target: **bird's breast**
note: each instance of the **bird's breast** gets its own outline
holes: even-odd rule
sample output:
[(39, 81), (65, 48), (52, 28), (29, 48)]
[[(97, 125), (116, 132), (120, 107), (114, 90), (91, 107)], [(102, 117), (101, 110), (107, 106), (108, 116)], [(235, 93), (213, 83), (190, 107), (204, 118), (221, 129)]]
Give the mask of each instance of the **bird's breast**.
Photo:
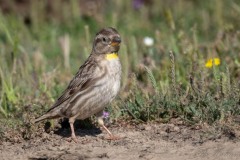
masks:
[(109, 91), (111, 95), (112, 99), (115, 98), (115, 97), (120, 89), (121, 73), (122, 73), (121, 68), (121, 64), (119, 60), (119, 58), (116, 59), (108, 60), (106, 65), (108, 73), (108, 80), (106, 80), (108, 84), (109, 88)]

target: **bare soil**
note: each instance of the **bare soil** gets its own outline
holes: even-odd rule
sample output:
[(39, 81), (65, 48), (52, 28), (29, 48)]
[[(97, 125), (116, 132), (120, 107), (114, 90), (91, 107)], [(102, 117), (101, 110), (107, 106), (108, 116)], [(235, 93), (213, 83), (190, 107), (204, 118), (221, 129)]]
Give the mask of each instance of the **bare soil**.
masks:
[(236, 160), (240, 159), (240, 143), (238, 139), (216, 134), (205, 136), (207, 133), (200, 130), (198, 127), (192, 128), (179, 125), (169, 124), (141, 124), (139, 125), (127, 125), (111, 126), (109, 129), (116, 135), (122, 138), (118, 140), (112, 141), (106, 139), (106, 132), (97, 128), (85, 129), (76, 129), (77, 137), (79, 142), (77, 143), (69, 140), (70, 132), (69, 128), (63, 128), (57, 131), (48, 133), (44, 132), (40, 133), (41, 136), (32, 137), (28, 140), (22, 140), (17, 142), (5, 141), (1, 142), (0, 149), (0, 159), (4, 160), (10, 159), (27, 160), (25, 159), (38, 160), (73, 160), (77, 159), (81, 160), (88, 159), (112, 159), (127, 160), (138, 159), (169, 160), (217, 160)]

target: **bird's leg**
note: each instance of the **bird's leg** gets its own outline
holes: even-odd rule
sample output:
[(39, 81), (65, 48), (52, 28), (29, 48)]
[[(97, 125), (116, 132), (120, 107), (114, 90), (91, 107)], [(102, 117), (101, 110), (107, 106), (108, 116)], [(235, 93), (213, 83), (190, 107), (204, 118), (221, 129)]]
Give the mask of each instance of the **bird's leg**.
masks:
[(106, 139), (112, 140), (116, 140), (119, 139), (119, 138), (113, 135), (107, 128), (104, 124), (102, 112), (100, 112), (95, 116), (97, 116), (97, 120), (99, 125), (102, 127), (103, 127), (104, 130), (108, 132), (106, 133), (108, 133), (110, 137)]
[(103, 127), (104, 130), (106, 130), (110, 137), (113, 136), (111, 132), (110, 132), (104, 124), (102, 115), (101, 117), (98, 117), (98, 121), (99, 125)]
[(77, 143), (77, 140), (74, 129), (74, 124), (75, 120), (70, 118), (69, 121), (70, 126), (71, 130), (71, 137), (74, 142)]

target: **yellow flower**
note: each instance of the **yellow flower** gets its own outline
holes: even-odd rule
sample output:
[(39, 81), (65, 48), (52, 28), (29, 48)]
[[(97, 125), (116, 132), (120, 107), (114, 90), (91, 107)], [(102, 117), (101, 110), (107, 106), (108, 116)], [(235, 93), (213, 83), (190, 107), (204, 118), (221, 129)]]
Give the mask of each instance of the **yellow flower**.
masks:
[(216, 66), (220, 65), (220, 59), (218, 58), (212, 58), (214, 59), (210, 59), (206, 62), (205, 67), (210, 68), (214, 65)]

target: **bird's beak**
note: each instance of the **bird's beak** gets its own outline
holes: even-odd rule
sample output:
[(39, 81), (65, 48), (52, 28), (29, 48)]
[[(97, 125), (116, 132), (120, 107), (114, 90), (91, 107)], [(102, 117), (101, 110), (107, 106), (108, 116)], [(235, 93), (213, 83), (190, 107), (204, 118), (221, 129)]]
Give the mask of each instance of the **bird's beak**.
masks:
[(114, 37), (111, 42), (111, 46), (119, 46), (121, 42), (121, 38), (119, 37)]

